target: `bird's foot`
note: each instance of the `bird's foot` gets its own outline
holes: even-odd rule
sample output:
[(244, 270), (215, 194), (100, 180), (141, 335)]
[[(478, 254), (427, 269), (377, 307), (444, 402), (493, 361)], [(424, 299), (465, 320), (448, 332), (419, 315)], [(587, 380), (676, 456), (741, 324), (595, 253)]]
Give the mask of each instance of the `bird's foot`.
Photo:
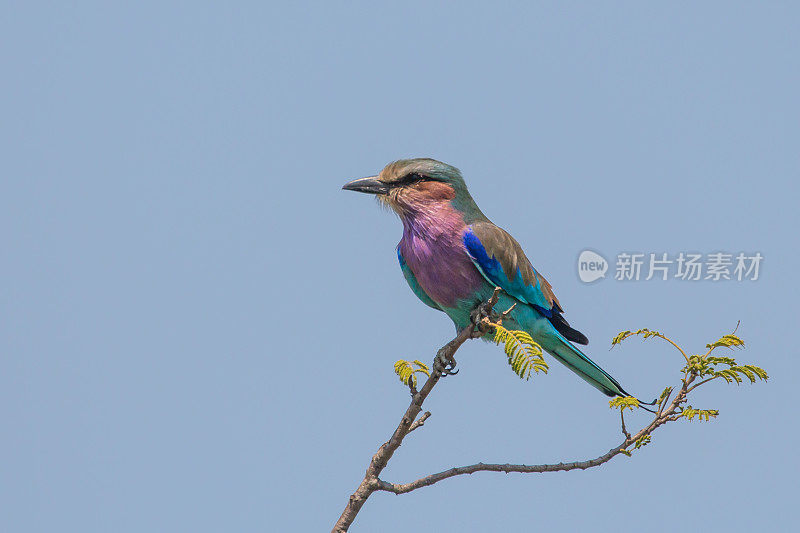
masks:
[(470, 314), (470, 319), (473, 325), (473, 337), (481, 337), (489, 330), (492, 324), (497, 322), (497, 313), (493, 311), (492, 307), (484, 303), (475, 308)]
[(497, 313), (494, 308), (502, 291), (501, 287), (496, 287), (492, 295), (489, 300), (478, 305), (470, 314), (470, 318), (473, 325), (473, 338), (481, 337), (485, 334), (495, 325), (502, 323), (502, 321), (514, 307), (514, 304), (508, 311), (501, 313)]
[(453, 355), (448, 352), (445, 347), (438, 351), (434, 363), (434, 370), (438, 371), (441, 375), (443, 377), (457, 374), (459, 371), (455, 369), (457, 363)]
[(492, 320), (492, 312), (485, 303), (475, 308), (470, 314), (470, 318), (473, 324), (478, 328), (479, 328), (485, 323), (484, 319)]

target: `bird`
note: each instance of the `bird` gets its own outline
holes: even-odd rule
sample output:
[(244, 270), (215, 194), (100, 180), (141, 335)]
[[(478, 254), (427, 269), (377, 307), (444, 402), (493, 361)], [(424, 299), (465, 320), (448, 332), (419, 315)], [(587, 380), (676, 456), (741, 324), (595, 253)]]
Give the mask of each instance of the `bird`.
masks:
[(501, 288), (497, 305), (499, 309), (513, 308), (503, 321), (509, 328), (527, 332), (545, 351), (591, 385), (609, 397), (630, 396), (616, 380), (573, 344), (588, 345), (588, 338), (569, 324), (563, 316), (563, 309), (550, 284), (533, 266), (520, 245), (508, 232), (493, 223), (481, 210), (471, 196), (461, 172), (453, 166), (428, 157), (392, 161), (377, 175), (353, 180), (344, 185), (342, 189), (375, 195), (380, 203), (398, 214), (403, 226), (402, 238), (397, 246), (397, 255), (403, 275), (414, 294), (425, 304), (449, 315), (459, 332), (472, 323), (474, 310), (491, 297), (497, 286)]

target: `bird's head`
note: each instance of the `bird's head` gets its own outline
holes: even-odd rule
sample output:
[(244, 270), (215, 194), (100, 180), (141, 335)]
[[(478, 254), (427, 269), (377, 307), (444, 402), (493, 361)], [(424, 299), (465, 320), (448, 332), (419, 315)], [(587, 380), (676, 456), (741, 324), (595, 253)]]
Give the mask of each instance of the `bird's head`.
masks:
[(404, 218), (423, 212), (430, 212), (438, 207), (451, 206), (465, 214), (480, 213), (470, 195), (460, 171), (451, 165), (429, 158), (399, 160), (388, 164), (378, 175), (354, 180), (344, 185), (343, 189), (372, 194), (376, 195), (380, 202), (389, 207)]

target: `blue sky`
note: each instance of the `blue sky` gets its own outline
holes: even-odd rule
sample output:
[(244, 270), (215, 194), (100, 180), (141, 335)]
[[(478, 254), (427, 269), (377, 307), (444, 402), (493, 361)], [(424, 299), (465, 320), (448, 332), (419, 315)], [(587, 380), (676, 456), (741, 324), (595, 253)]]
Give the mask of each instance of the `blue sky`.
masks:
[[(501, 3), (493, 6), (464, 3), (156, 3), (24, 3), (9, 4), (0, 26), (0, 65), (3, 73), (0, 130), (0, 288), (0, 528), (4, 531), (328, 531), (379, 444), (389, 437), (409, 399), (391, 371), (397, 358), (428, 360), (454, 333), (449, 319), (418, 302), (405, 284), (394, 256), (401, 224), (367, 197), (339, 190), (346, 180), (375, 173), (397, 157), (431, 156), (459, 167), (484, 213), (512, 233), (555, 288), (570, 323), (590, 337), (587, 352), (634, 394), (652, 396), (677, 379), (680, 362), (665, 345), (635, 340), (609, 352), (610, 339), (621, 330), (648, 327), (664, 331), (694, 353), (736, 326), (748, 345), (737, 357), (760, 364), (772, 375), (769, 384), (706, 387), (692, 404), (721, 410), (717, 422), (674, 424), (655, 432), (651, 446), (594, 470), (533, 476), (480, 474), (456, 478), (402, 497), (377, 493), (362, 510), (353, 531), (495, 531), (786, 530), (796, 493), (798, 433), (794, 421), (797, 306), (798, 146), (800, 139), (798, 9), (789, 3), (688, 3), (656, 8), (638, 3)], [(434, 415), (396, 454), (383, 477), (401, 483), (447, 467), (481, 461), (539, 463), (595, 457), (618, 443), (621, 431), (605, 397), (555, 363), (549, 375), (522, 382), (511, 373), (499, 348), (473, 341), (458, 353), (461, 373), (440, 383), (426, 405)], [(575, 261), (584, 248), (612, 258), (619, 252), (761, 252), (764, 262), (757, 282), (579, 281)]]

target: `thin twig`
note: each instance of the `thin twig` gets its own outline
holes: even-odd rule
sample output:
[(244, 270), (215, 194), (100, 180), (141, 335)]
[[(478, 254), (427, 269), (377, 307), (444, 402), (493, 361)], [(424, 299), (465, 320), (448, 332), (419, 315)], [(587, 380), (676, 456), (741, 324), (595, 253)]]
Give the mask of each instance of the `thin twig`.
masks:
[(499, 316), (498, 322), (502, 324), (502, 321), (506, 319), (510, 313), (514, 310), (517, 305), (516, 301), (505, 311), (501, 313), (500, 318)]
[(624, 409), (620, 408), (621, 424), (621, 428), (623, 435), (627, 438), (625, 439), (630, 439), (630, 433), (627, 431), (624, 418)]
[(713, 380), (718, 378), (720, 376), (714, 376), (709, 378), (708, 378), (701, 381), (697, 383), (688, 389), (687, 392), (690, 392), (700, 386)]
[(660, 335), (660, 339), (661, 338), (666, 341), (678, 350), (682, 355), (686, 361), (688, 364), (689, 362), (689, 358), (685, 351), (673, 341), (665, 336), (664, 335)]
[(412, 432), (418, 428), (424, 425), (426, 420), (431, 416), (431, 412), (429, 411), (424, 412), (419, 418), (412, 423), (408, 430), (408, 434)]

